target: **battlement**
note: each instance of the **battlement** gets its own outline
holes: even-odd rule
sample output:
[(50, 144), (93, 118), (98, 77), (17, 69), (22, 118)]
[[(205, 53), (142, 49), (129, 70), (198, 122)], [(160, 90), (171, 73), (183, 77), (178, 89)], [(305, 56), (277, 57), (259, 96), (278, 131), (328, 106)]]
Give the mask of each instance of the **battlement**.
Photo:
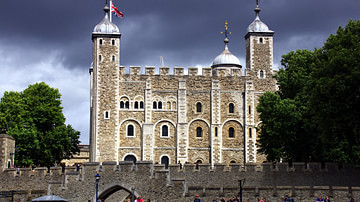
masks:
[(159, 67), (158, 72), (155, 66), (146, 66), (144, 71), (141, 70), (143, 69), (139, 66), (130, 66), (129, 69), (129, 73), (126, 72), (126, 67), (122, 66), (119, 67), (120, 75), (140, 75), (151, 76), (155, 75), (168, 76), (187, 76), (191, 77), (195, 76), (218, 77), (223, 77), (227, 76), (240, 77), (242, 76), (242, 69), (236, 68), (238, 69), (218, 69), (214, 70), (210, 67), (205, 67), (201, 68), (197, 67), (190, 67), (186, 68), (182, 67), (174, 67), (173, 69), (173, 73), (170, 72), (170, 67)]
[[(80, 167), (54, 167), (49, 169), (45, 168), (37, 168), (33, 170), (31, 168), (7, 169), (0, 174), (4, 182), (0, 187), (4, 190), (28, 190), (33, 194), (40, 190), (45, 193), (49, 190), (53, 193), (75, 201), (86, 201), (92, 198), (95, 176), (98, 172), (101, 177), (100, 192), (105, 194), (109, 191), (121, 187), (128, 190), (135, 186), (138, 192), (149, 196), (153, 193), (164, 193), (161, 198), (167, 197), (166, 193), (171, 193), (178, 199), (190, 198), (197, 194), (210, 200), (212, 196), (221, 196), (237, 194), (239, 181), (244, 182), (243, 190), (247, 197), (261, 196), (272, 197), (275, 201), (285, 194), (289, 194), (293, 197), (299, 197), (312, 198), (318, 194), (327, 193), (338, 199), (345, 195), (350, 196), (360, 194), (360, 168), (347, 164), (328, 163), (324, 164), (318, 163), (284, 163), (274, 164), (270, 163), (256, 164), (251, 163), (245, 164), (232, 164), (228, 166), (224, 164), (216, 164), (212, 166), (208, 164), (201, 164), (169, 165), (167, 169), (164, 164), (154, 164), (149, 161), (139, 161), (135, 162), (93, 162), (85, 163)], [(80, 196), (75, 193), (83, 193), (87, 193)]]
[(232, 164), (228, 165), (222, 164), (216, 164), (212, 166), (209, 164), (200, 164), (197, 166), (193, 164), (186, 164), (181, 166), (178, 164), (170, 164), (166, 170), (164, 164), (154, 164), (150, 161), (140, 161), (135, 164), (131, 162), (102, 162), (104, 163), (94, 162), (84, 163), (79, 169), (75, 167), (51, 167), (50, 170), (44, 167), (34, 168), (36, 169), (26, 168), (9, 168), (4, 170), (3, 173), (10, 177), (34, 177), (55, 176), (75, 172), (79, 172), (82, 170), (95, 172), (100, 171), (109, 170), (125, 172), (133, 172), (156, 171), (154, 172), (168, 170), (170, 174), (173, 173), (202, 173), (207, 172), (211, 173), (213, 172), (220, 173), (218, 172), (237, 173), (267, 173), (271, 172), (278, 173), (290, 173), (295, 174), (297, 173), (302, 174), (307, 172), (319, 174), (320, 173), (352, 173), (360, 175), (360, 168), (350, 164), (324, 163), (326, 164), (316, 163), (307, 163), (297, 162), (290, 165), (287, 163), (282, 163), (274, 164), (270, 163), (256, 164), (252, 163), (242, 164)]

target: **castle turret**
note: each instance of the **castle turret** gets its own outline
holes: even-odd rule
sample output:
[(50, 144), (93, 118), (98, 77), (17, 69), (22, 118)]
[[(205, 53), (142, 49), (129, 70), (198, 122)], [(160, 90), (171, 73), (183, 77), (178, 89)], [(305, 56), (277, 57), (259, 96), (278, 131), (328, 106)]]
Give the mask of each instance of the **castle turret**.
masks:
[(90, 67), (91, 82), (90, 111), (90, 161), (117, 161), (118, 152), (117, 151), (119, 129), (118, 124), (119, 114), (118, 98), (119, 87), (120, 39), (121, 36), (118, 27), (109, 20), (109, 8), (107, 4), (104, 9), (105, 13), (104, 19), (98, 24), (95, 27), (92, 34), (93, 48), (93, 60), (92, 67)]
[(246, 45), (246, 75), (255, 76), (259, 78), (266, 78), (267, 76), (271, 76), (272, 72), (273, 62), (273, 39), (274, 31), (270, 30), (266, 24), (261, 21), (259, 14), (261, 10), (257, 4), (254, 10), (256, 14), (255, 20), (248, 26), (247, 30), (247, 34), (245, 35)]
[(257, 0), (255, 11), (256, 16), (253, 22), (248, 26), (246, 36), (245, 34), (246, 46), (246, 64), (245, 75), (247, 79), (245, 83), (244, 104), (245, 114), (244, 119), (245, 140), (246, 144), (245, 153), (245, 162), (260, 162), (266, 159), (264, 156), (257, 154), (256, 142), (258, 138), (256, 128), (261, 122), (256, 111), (258, 101), (264, 92), (269, 91), (275, 91), (275, 81), (273, 77), (273, 39), (274, 31), (270, 30), (266, 24), (260, 20), (260, 10)]
[(225, 48), (223, 52), (215, 58), (212, 64), (213, 74), (219, 76), (221, 75), (226, 76), (230, 76), (237, 72), (241, 75), (241, 67), (242, 67), (238, 58), (231, 53), (228, 47), (229, 40), (227, 35), (231, 33), (228, 30), (228, 23), (226, 20), (225, 25), (225, 32), (223, 32), (225, 35), (224, 44), (225, 42)]

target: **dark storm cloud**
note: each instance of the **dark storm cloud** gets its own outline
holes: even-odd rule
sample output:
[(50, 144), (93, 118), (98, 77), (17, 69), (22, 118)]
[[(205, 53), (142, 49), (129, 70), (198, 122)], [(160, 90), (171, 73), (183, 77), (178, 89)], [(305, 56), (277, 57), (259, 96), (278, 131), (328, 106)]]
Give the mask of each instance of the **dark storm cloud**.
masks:
[[(53, 87), (58, 88), (63, 95), (64, 112), (69, 122), (76, 130), (81, 130), (83, 143), (88, 143), (89, 103), (89, 82), (88, 69), (92, 60), (92, 47), (91, 34), (94, 26), (102, 20), (104, 16), (103, 7), (106, 0), (30, 0), (25, 1), (1, 0), (0, 7), (0, 94), (7, 90), (22, 90), (28, 85), (37, 81), (44, 81)], [(224, 21), (228, 20), (231, 33), (229, 47), (232, 53), (240, 58), (242, 65), (245, 66), (245, 36), (247, 27), (255, 18), (254, 8), (256, 0), (113, 0), (115, 5), (126, 15), (121, 19), (113, 17), (113, 21), (119, 28), (122, 34), (121, 41), (121, 65), (158, 66), (160, 65), (160, 56), (164, 57), (165, 65), (170, 67), (179, 66), (187, 67), (192, 66), (209, 66), (214, 58), (224, 50), (223, 36), (219, 33), (224, 31)], [(274, 39), (274, 67), (278, 67), (282, 55), (292, 50), (320, 48), (330, 34), (335, 33), (338, 26), (344, 26), (351, 18), (360, 20), (360, 0), (259, 0), (261, 9), (260, 18), (275, 32)]]
[[(159, 55), (164, 55), (165, 60), (171, 65), (191, 66), (190, 62), (200, 59), (199, 63), (206, 63), (210, 64), (213, 58), (220, 53), (223, 47), (221, 32), (225, 20), (229, 21), (232, 32), (230, 46), (233, 53), (240, 57), (244, 57), (244, 37), (247, 27), (254, 18), (255, 1), (235, 0), (222, 1), (214, 0), (189, 0), (175, 1), (153, 0), (149, 1), (123, 0), (114, 0), (115, 5), (125, 13), (125, 18), (121, 19), (114, 18), (114, 22), (118, 25), (122, 33), (122, 65), (146, 65), (148, 61), (154, 65), (159, 65)], [(2, 2), (0, 17), (2, 28), (0, 35), (2, 38), (6, 37), (14, 43), (19, 42), (19, 47), (26, 40), (34, 47), (46, 49), (59, 49), (64, 62), (69, 68), (78, 67), (88, 68), (91, 58), (91, 42), (90, 37), (92, 29), (103, 17), (102, 7), (105, 1), (98, 0), (52, 1), (34, 0), (36, 1), (8, 1)], [(283, 47), (282, 43), (287, 43), (292, 37), (322, 35), (324, 39), (340, 25), (344, 25), (351, 18), (359, 18), (357, 10), (360, 6), (360, 2), (353, 0), (340, 1), (336, 0), (304, 0), (300, 1), (290, 0), (260, 0), (261, 18), (275, 32), (275, 54), (279, 52), (276, 46)], [(289, 51), (297, 47), (288, 47)], [(321, 45), (323, 41), (315, 46)], [(173, 64), (169, 59), (174, 60)], [(308, 48), (312, 49), (316, 46)]]

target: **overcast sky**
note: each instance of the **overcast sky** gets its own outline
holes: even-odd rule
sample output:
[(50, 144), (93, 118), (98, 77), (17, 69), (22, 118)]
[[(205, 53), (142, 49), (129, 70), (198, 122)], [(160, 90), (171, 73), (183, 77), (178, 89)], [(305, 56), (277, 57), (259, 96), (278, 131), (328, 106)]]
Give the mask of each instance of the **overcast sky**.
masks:
[[(89, 144), (89, 75), (88, 70), (92, 60), (92, 47), (91, 34), (95, 25), (103, 19), (104, 15), (103, 8), (106, 0), (33, 0), (29, 1), (1, 0), (0, 5), (0, 98), (5, 91), (23, 91), (28, 85), (43, 81), (52, 87), (59, 89), (62, 96), (63, 111), (66, 118), (66, 122), (81, 132), (81, 141), (85, 144)], [(223, 35), (219, 34), (224, 30), (225, 19), (229, 22), (229, 29), (232, 33), (229, 37), (229, 50), (239, 58), (244, 68), (245, 64), (245, 37), (247, 26), (255, 19), (255, 0), (113, 0), (114, 4), (125, 14), (124, 18), (113, 17), (113, 21), (119, 28), (122, 34), (121, 41), (121, 64), (127, 67), (131, 65), (148, 66), (160, 66), (160, 56), (163, 56), (165, 65), (171, 67), (209, 67), (215, 57), (224, 50)], [(266, 23), (271, 30), (275, 31), (274, 40), (274, 67), (279, 68), (281, 56), (292, 50), (320, 48), (330, 34), (334, 34), (339, 26), (345, 26), (350, 18), (360, 20), (360, 0), (259, 0), (261, 20)]]

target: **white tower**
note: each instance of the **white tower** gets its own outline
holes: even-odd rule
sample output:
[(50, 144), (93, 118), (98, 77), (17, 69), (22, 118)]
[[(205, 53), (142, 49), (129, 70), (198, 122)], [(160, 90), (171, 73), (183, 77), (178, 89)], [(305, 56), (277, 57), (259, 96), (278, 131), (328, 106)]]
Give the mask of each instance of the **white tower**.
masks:
[(93, 48), (93, 64), (90, 68), (91, 83), (90, 102), (90, 162), (101, 161), (117, 161), (118, 151), (118, 137), (119, 131), (118, 120), (119, 114), (118, 97), (119, 87), (120, 39), (121, 35), (117, 26), (110, 22), (109, 17), (109, 8), (107, 4), (104, 9), (105, 13), (104, 19), (97, 25), (95, 27), (92, 34)]
[[(245, 115), (244, 126), (246, 147), (245, 150), (245, 162), (260, 162), (266, 159), (258, 159), (259, 155), (257, 154), (256, 141), (257, 139), (256, 128), (261, 122), (256, 112), (258, 100), (265, 91), (275, 91), (275, 80), (272, 78), (273, 74), (273, 39), (274, 31), (270, 30), (267, 25), (260, 20), (259, 14), (261, 9), (260, 9), (257, 0), (255, 11), (256, 15), (255, 20), (248, 26), (247, 33), (245, 37), (246, 43), (246, 65), (245, 74), (248, 79), (245, 84), (244, 103)], [(266, 158), (263, 155), (262, 158)]]

